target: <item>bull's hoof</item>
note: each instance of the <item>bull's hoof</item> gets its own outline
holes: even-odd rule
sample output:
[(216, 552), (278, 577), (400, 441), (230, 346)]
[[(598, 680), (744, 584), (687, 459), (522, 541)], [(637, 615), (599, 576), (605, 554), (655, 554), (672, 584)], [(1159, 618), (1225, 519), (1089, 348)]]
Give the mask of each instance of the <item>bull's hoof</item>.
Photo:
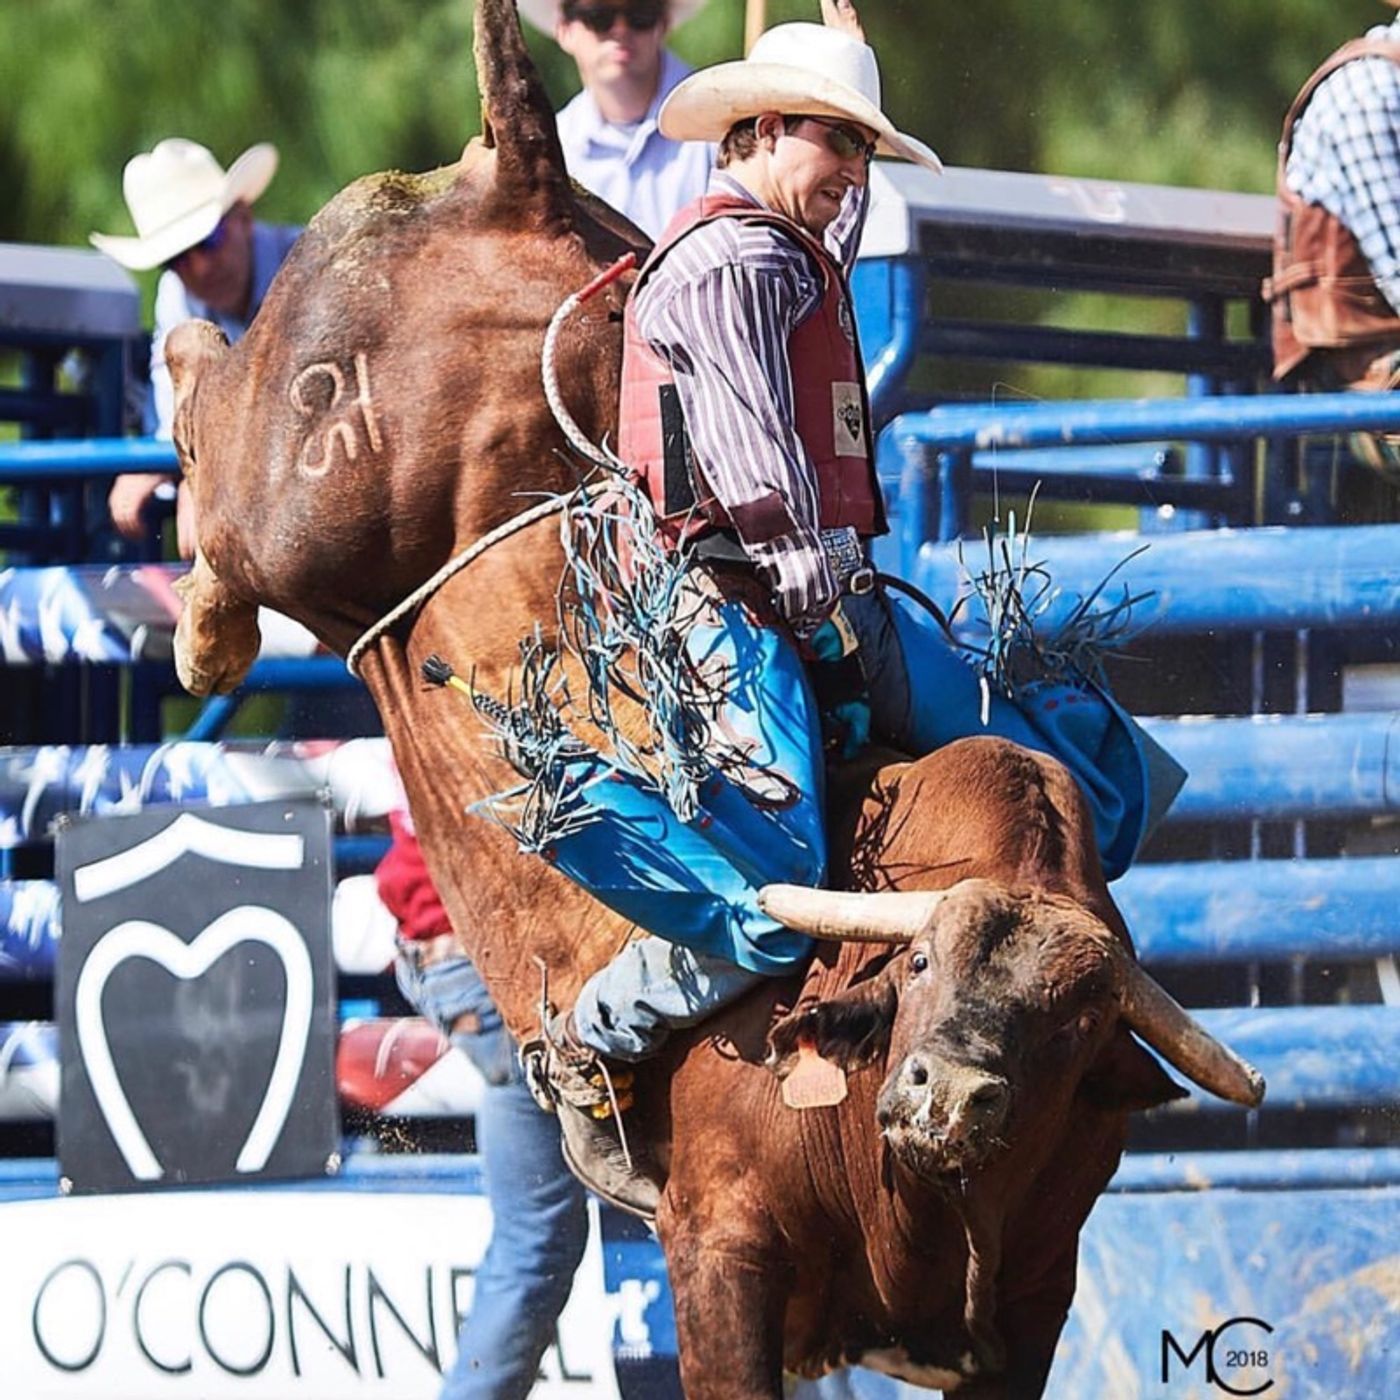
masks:
[(236, 691), (246, 673), (230, 679), (228, 673), (217, 673), (181, 663), (181, 659), (177, 654), (176, 663), (177, 678), (185, 691), (196, 698), (230, 694)]
[(184, 689), (190, 694), (199, 698), (232, 693), (243, 683), (259, 649), (255, 630), (255, 641), (250, 653), (224, 658), (198, 654), (185, 637), (182, 616), (181, 624), (177, 626), (174, 648), (174, 659), (177, 678)]

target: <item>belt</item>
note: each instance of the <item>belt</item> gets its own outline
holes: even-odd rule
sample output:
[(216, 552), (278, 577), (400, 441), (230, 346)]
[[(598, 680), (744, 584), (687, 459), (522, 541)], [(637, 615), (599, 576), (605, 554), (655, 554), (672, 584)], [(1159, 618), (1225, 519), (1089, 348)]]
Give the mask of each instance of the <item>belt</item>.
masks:
[[(874, 592), (877, 576), (867, 558), (860, 537), (853, 526), (819, 531), (819, 541), (841, 593), (858, 596)], [(702, 561), (741, 564), (752, 567), (752, 562), (735, 532), (728, 529), (717, 529), (703, 536), (694, 546), (695, 556)]]
[(873, 592), (876, 582), (876, 575), (868, 560), (863, 543), (854, 527), (842, 527), (819, 531), (820, 544), (842, 593), (859, 596)]

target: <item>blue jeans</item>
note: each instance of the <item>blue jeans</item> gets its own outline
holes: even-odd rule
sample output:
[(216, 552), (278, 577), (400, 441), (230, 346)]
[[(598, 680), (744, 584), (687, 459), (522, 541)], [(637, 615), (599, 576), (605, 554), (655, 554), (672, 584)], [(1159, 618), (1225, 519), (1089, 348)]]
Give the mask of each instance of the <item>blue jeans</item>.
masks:
[[(472, 1308), (459, 1333), (457, 1361), (444, 1377), (440, 1400), (524, 1400), (537, 1381), (540, 1358), (557, 1336), (557, 1320), (566, 1303), (587, 1241), (586, 1193), (563, 1162), (557, 1120), (539, 1110), (520, 1076), (511, 1040), (473, 965), (464, 957), (448, 958), (420, 971), (410, 951), (401, 947), (395, 973), (407, 1000), (442, 1029), (473, 1062), (488, 1082), (476, 1115), (476, 1135), (492, 1217), (492, 1235), (476, 1278)], [(477, 1016), (481, 1031), (451, 1034), (452, 1024), (466, 1011)]]
[[(463, 1051), (490, 1086), (503, 1086), (510, 1080), (516, 1060), (514, 1044), (474, 965), (464, 956), (450, 956), (422, 967), (420, 960), (422, 946), (400, 938), (394, 967), (397, 984), (406, 1001)], [(463, 1015), (474, 1019), (474, 1030), (458, 1032), (453, 1028)]]
[[(629, 951), (584, 986), (581, 1038), (605, 1055), (621, 1044), (628, 1059), (655, 1053), (671, 1027), (693, 1024), (752, 984), (710, 971), (722, 959), (753, 975), (783, 975), (803, 962), (812, 941), (777, 924), (757, 908), (757, 890), (771, 882), (822, 885), (826, 872), (824, 773), (816, 702), (802, 662), (787, 637), (762, 625), (739, 603), (725, 602), (713, 620), (689, 633), (690, 655), (701, 667), (723, 662), (727, 680), (721, 726), (726, 741), (749, 747), (753, 763), (778, 779), (754, 802), (741, 781), (717, 774), (702, 786), (696, 817), (683, 823), (658, 792), (596, 758), (576, 761), (571, 776), (596, 819), (552, 842), (546, 856), (610, 908), (705, 960), (706, 976), (697, 980), (690, 962), (675, 985), (663, 991), (658, 984), (659, 959)], [(989, 733), (1057, 757), (1074, 774), (1089, 803), (1105, 872), (1111, 880), (1122, 873), (1184, 776), (1109, 697), (1095, 686), (1045, 682), (1027, 686), (1015, 702), (995, 693), (988, 698), (985, 724), (980, 678), (923, 611), (879, 591), (842, 602), (859, 639), (876, 740), (913, 755), (923, 755), (959, 738)], [(608, 1024), (595, 1012), (606, 1004)]]
[(536, 1383), (541, 1356), (557, 1335), (557, 1320), (567, 1301), (586, 1243), (588, 1228), (585, 1191), (563, 1162), (557, 1120), (539, 1109), (516, 1070), (506, 1084), (487, 1088), (475, 1124), (493, 1222), (492, 1236), (476, 1277), (473, 1304), (459, 1334), (457, 1360), (444, 1378), (440, 1400), (524, 1400)]
[(638, 1060), (653, 1054), (671, 1031), (698, 1023), (719, 1006), (730, 1001), (764, 979), (762, 974), (750, 972), (725, 959), (697, 952), (653, 935), (631, 941), (610, 963), (587, 981), (574, 1008), (575, 1027), (584, 1042), (611, 1059)]

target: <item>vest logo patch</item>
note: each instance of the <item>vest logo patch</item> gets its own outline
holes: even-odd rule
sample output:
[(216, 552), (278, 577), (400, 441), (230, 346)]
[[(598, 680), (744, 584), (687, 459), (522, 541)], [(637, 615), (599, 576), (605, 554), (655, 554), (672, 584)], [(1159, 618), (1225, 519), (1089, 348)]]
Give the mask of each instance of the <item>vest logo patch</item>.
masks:
[(864, 425), (863, 404), (859, 384), (838, 381), (833, 383), (833, 428), (836, 456), (868, 457)]

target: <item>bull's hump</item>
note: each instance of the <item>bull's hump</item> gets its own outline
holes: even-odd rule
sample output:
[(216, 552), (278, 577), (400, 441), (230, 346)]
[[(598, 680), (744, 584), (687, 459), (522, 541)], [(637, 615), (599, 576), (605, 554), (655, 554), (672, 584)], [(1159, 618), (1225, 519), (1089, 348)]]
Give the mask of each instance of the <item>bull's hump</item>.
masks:
[(393, 224), (421, 215), (425, 207), (452, 191), (461, 172), (457, 165), (419, 173), (392, 170), (365, 176), (353, 182), (332, 199), (310, 222), (308, 232), (320, 237), (334, 239), (347, 233), (361, 235), (367, 230), (386, 223)]

